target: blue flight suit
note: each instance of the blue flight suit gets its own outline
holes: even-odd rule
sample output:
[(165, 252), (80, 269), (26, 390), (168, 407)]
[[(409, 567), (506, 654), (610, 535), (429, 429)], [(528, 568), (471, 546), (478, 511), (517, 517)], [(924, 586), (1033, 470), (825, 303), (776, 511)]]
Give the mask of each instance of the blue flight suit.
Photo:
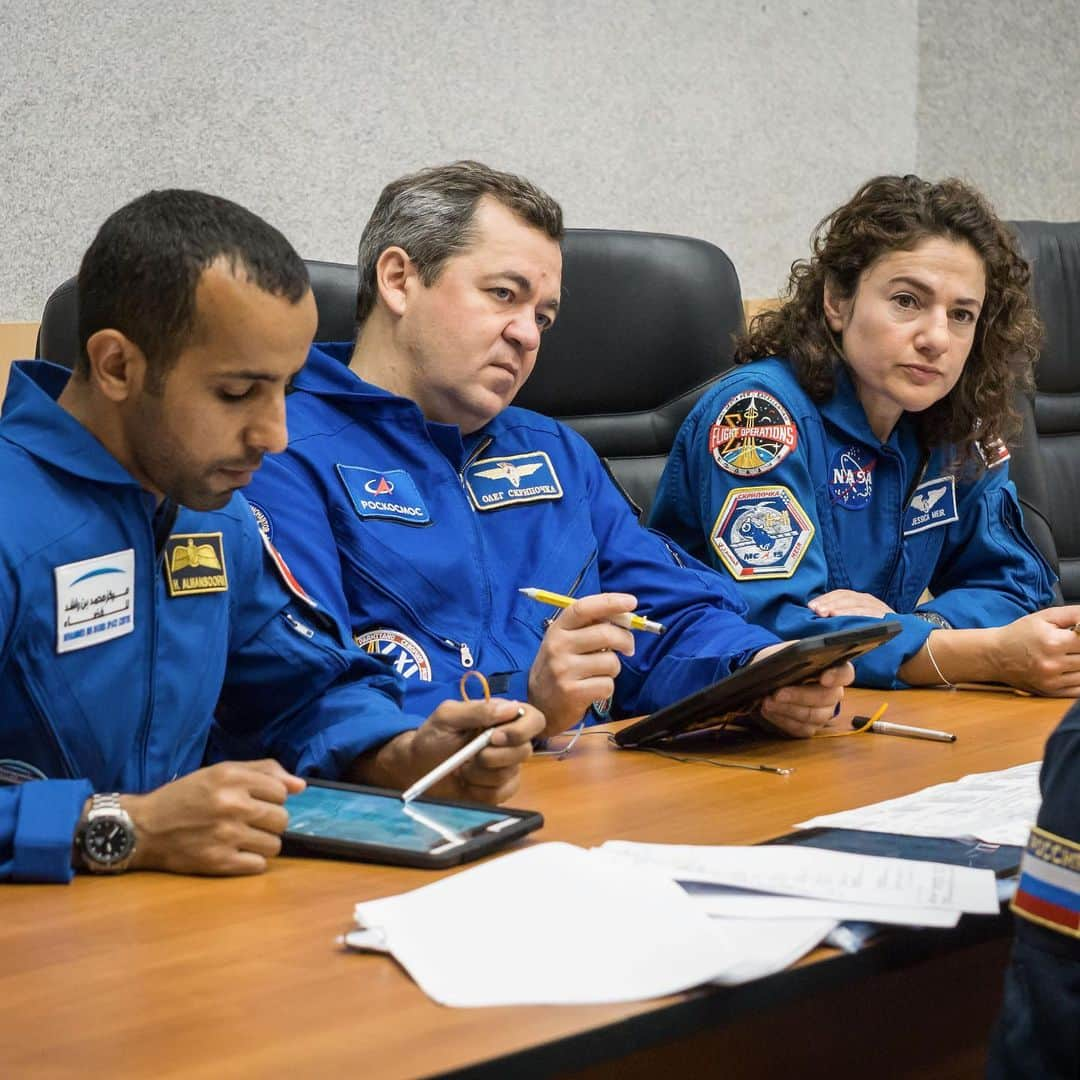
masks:
[[(865, 624), (865, 617), (817, 618), (806, 602), (835, 588), (871, 593), (895, 610), (903, 632), (855, 661), (857, 684), (889, 688), (904, 686), (896, 671), (919, 650), (935, 625), (967, 628), (1000, 626), (1053, 603), (1053, 572), (1025, 533), (1004, 450), (992, 457), (986, 470), (955, 469), (949, 446), (923, 455), (912, 415), (904, 414), (884, 445), (873, 435), (846, 368), (839, 365), (834, 396), (818, 406), (801, 387), (788, 363), (774, 358), (740, 366), (725, 375), (694, 407), (678, 433), (652, 508), (650, 522), (690, 552), (740, 582), (752, 619), (788, 639)], [(934, 598), (918, 603), (926, 589)]]
[(170, 528), (169, 499), (161, 507), (79, 422), (55, 402), (69, 375), (65, 369), (39, 362), (13, 366), (0, 430), (0, 703), (0, 782), (28, 781), (0, 788), (0, 879), (69, 881), (72, 841), (83, 804), (93, 791), (147, 792), (202, 766), (219, 696), (218, 720), (248, 757), (273, 756), (300, 775), (339, 778), (357, 755), (420, 722), (400, 711), (400, 683), (384, 664), (356, 649), (327, 614), (287, 586), (287, 572), (276, 566), (242, 496), (236, 494), (222, 511), (198, 512), (181, 508)]
[(991, 1046), (988, 1076), (993, 1080), (1034, 1077), (1044, 1080), (1076, 1080), (1080, 1075), (1080, 703), (1072, 707), (1047, 743), (1040, 779), (1043, 800), (1022, 866), (1019, 887), (1012, 906), (1015, 914), (1015, 939), (1007, 975), (1002, 1010)]
[(643, 614), (668, 626), (665, 635), (635, 634), (636, 654), (623, 659), (612, 710), (620, 716), (648, 713), (723, 677), (777, 638), (744, 622), (745, 604), (723, 579), (640, 526), (633, 511), (587, 442), (562, 424), (530, 411), (509, 407), (477, 432), (463, 437), (458, 427), (426, 421), (416, 404), (362, 381), (348, 367), (349, 343), (313, 347), (288, 399), (289, 449), (266, 460), (248, 494), (258, 520), (303, 580), (350, 627), (361, 647), (386, 655), (406, 679), (406, 703), (424, 713), (456, 691), (464, 671), (482, 670), (496, 693), (526, 701), (527, 678), (548, 622), (558, 612), (518, 593), (530, 585), (576, 597), (609, 590), (633, 593)]

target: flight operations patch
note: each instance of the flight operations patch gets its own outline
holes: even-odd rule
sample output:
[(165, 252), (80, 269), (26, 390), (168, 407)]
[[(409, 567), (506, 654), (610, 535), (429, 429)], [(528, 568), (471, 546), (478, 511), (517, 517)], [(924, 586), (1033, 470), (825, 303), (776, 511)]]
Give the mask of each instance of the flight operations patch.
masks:
[(715, 462), (721, 469), (738, 476), (756, 476), (775, 468), (797, 446), (797, 429), (790, 415), (777, 399), (761, 390), (739, 392), (724, 405), (709, 432), (708, 448)]
[(170, 536), (165, 544), (164, 563), (167, 584), (170, 596), (180, 597), (227, 591), (228, 585), (222, 532), (199, 534), (175, 534)]
[(478, 460), (470, 464), (465, 473), (466, 488), (476, 509), (486, 511), (538, 501), (554, 501), (562, 498), (563, 490), (548, 454), (540, 451)]
[(739, 580), (758, 578), (787, 578), (794, 574), (814, 535), (814, 525), (791, 491), (785, 486), (736, 488), (729, 492), (710, 534), (712, 546), (732, 576)]

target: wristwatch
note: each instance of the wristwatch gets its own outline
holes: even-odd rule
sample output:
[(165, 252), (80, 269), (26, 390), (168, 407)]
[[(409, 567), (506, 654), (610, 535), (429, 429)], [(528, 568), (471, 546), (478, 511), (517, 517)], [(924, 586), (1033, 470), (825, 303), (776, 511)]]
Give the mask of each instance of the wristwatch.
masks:
[(934, 611), (930, 610), (918, 610), (912, 613), (937, 629), (953, 629), (952, 624), (945, 617)]
[(120, 805), (118, 793), (92, 795), (89, 812), (80, 824), (76, 834), (76, 847), (81, 856), (84, 868), (94, 873), (118, 873), (128, 868), (136, 849), (136, 834), (134, 824), (129, 814)]

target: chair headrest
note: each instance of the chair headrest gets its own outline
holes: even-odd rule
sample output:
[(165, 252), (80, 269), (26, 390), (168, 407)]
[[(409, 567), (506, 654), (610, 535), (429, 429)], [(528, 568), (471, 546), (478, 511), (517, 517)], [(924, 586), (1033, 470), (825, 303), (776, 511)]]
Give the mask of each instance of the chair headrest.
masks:
[(1037, 221), (1018, 221), (1010, 223), (1018, 234), (1024, 254), (1032, 264), (1033, 295), (1046, 331), (1036, 375), (1038, 393), (1080, 394), (1080, 222), (1056, 223)]

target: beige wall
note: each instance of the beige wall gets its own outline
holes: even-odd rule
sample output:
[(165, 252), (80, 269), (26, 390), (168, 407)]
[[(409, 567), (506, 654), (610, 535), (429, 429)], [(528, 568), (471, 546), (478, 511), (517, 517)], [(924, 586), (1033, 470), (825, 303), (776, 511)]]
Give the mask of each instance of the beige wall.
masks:
[(6, 388), (8, 373), (11, 360), (32, 358), (34, 355), (38, 323), (7, 323), (0, 325), (0, 401)]

